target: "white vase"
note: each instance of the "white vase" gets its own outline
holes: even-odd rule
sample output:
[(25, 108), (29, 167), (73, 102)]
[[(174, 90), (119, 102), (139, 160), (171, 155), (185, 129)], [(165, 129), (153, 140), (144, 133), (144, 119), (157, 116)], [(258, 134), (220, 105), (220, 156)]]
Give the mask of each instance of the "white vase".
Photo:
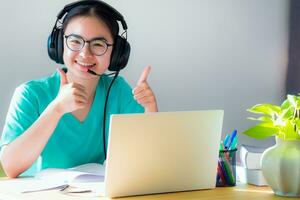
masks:
[(282, 140), (276, 137), (276, 144), (270, 148), (266, 149), (262, 156), (261, 162), (263, 174), (267, 182), (270, 186), (276, 195), (282, 196), (295, 197), (300, 197), (300, 140)]

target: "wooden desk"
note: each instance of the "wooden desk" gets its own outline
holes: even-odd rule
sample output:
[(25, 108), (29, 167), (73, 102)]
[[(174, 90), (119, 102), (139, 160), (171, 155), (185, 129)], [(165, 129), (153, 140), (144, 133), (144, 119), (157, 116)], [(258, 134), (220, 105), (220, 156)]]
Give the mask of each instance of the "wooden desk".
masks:
[[(120, 198), (122, 200), (195, 200), (199, 199), (208, 200), (259, 200), (276, 200), (274, 199), (282, 200), (287, 199), (291, 200), (291, 198), (287, 198), (275, 196), (269, 187), (257, 187), (245, 184), (239, 184), (234, 187), (220, 187), (215, 189), (209, 190), (204, 190), (185, 192), (181, 192), (162, 194), (140, 196)], [(4, 199), (15, 200), (38, 200), (42, 199), (43, 200), (51, 199), (60, 200), (72, 200), (76, 199), (85, 200), (93, 200), (108, 199), (110, 198), (96, 197), (89, 197), (89, 193), (76, 195), (72, 196), (64, 194), (56, 190), (47, 191), (31, 193), (24, 194), (15, 192), (12, 184), (6, 184), (10, 181), (6, 178), (0, 178), (0, 200)]]

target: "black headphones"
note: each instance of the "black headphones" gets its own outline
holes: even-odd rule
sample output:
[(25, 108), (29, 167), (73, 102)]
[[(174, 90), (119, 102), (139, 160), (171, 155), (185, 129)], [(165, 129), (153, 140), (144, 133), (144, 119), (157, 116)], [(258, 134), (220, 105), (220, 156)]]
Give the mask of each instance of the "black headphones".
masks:
[(54, 26), (52, 31), (48, 39), (47, 48), (48, 46), (48, 54), (50, 58), (59, 64), (64, 64), (63, 57), (64, 38), (63, 37), (64, 34), (62, 28), (62, 18), (72, 10), (76, 7), (86, 5), (95, 6), (100, 7), (107, 12), (112, 16), (114, 20), (121, 22), (126, 37), (118, 35), (114, 38), (113, 50), (112, 53), (110, 63), (108, 70), (113, 71), (119, 71), (124, 68), (127, 64), (129, 58), (130, 52), (130, 45), (127, 40), (127, 25), (122, 15), (115, 9), (106, 3), (101, 1), (95, 0), (81, 0), (67, 5), (61, 10), (57, 16), (57, 19)]

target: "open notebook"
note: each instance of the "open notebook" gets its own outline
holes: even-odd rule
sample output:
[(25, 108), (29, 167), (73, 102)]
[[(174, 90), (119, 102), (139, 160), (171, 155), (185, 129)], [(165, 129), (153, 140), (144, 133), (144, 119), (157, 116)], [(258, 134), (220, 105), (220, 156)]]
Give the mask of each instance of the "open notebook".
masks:
[[(27, 188), (22, 191), (22, 193), (25, 193), (41, 191), (55, 189), (61, 189), (69, 185), (77, 187), (84, 186), (83, 188), (86, 189), (89, 183), (93, 183), (89, 185), (98, 185), (103, 183), (104, 179), (105, 169), (105, 165), (101, 165), (96, 163), (90, 163), (82, 165), (76, 167), (67, 169), (51, 168), (45, 169), (39, 172), (35, 175), (34, 179), (40, 183), (38, 184), (33, 184), (31, 188)], [(92, 190), (93, 188), (87, 188)]]

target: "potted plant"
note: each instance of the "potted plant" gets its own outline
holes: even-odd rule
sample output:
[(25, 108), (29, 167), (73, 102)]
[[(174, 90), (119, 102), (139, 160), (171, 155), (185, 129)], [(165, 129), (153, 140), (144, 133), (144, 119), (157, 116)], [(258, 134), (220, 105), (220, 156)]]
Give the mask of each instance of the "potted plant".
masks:
[(286, 100), (279, 106), (271, 104), (258, 104), (247, 110), (248, 112), (259, 114), (260, 116), (256, 118), (250, 117), (247, 119), (259, 121), (259, 123), (249, 128), (248, 130), (244, 131), (244, 134), (257, 139), (262, 139), (274, 136), (276, 137), (276, 144), (270, 148), (266, 149), (262, 156), (261, 163), (263, 175), (275, 194), (281, 196), (300, 197), (300, 96), (288, 95)]

